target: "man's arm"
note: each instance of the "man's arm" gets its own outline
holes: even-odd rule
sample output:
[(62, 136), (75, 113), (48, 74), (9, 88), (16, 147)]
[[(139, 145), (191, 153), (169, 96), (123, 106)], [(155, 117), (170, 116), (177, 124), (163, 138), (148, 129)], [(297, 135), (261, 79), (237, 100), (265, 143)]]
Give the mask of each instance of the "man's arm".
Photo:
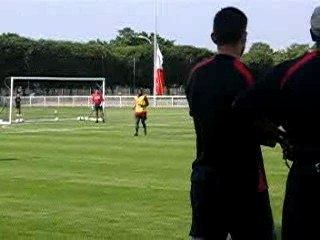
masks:
[(147, 97), (146, 95), (144, 101), (145, 99), (145, 107), (148, 107), (149, 106), (149, 102)]
[(270, 147), (274, 147), (278, 141), (282, 138), (282, 132), (280, 132), (278, 128), (281, 123), (281, 102), (280, 85), (281, 73), (278, 68), (274, 68), (264, 76), (262, 80), (257, 82), (253, 87), (242, 95), (237, 98), (233, 105), (234, 110), (240, 117), (245, 118), (250, 122), (254, 124), (256, 131), (256, 135), (259, 140), (261, 145), (265, 145)]
[(135, 98), (134, 99), (134, 104), (132, 108), (134, 111), (137, 103), (137, 102)]
[(192, 69), (190, 73), (189, 74), (186, 85), (185, 93), (187, 98), (189, 109), (189, 114), (192, 118), (194, 116), (193, 107), (193, 94), (194, 84), (198, 76), (198, 73), (199, 69), (194, 69), (196, 68)]
[(102, 93), (100, 93), (100, 95), (101, 99), (99, 100), (101, 100), (100, 105), (101, 106), (103, 106), (103, 102), (105, 101)]

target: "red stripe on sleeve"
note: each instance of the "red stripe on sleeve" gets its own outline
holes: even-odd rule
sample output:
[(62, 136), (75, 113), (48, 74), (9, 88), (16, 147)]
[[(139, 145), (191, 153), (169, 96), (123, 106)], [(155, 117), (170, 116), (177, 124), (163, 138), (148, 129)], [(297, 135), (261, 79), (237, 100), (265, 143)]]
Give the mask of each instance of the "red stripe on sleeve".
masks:
[(235, 60), (234, 63), (234, 67), (243, 75), (246, 80), (246, 83), (248, 87), (252, 87), (254, 83), (254, 78), (253, 76), (247, 68), (241, 61), (237, 60)]
[(314, 51), (307, 54), (292, 66), (289, 68), (284, 77), (281, 81), (280, 84), (280, 88), (282, 89), (291, 76), (303, 66), (317, 56), (318, 56), (318, 52), (316, 51)]
[(209, 57), (211, 58), (207, 58), (200, 62), (201, 63), (196, 64), (194, 68), (192, 69), (191, 74), (192, 76), (196, 70), (210, 63), (214, 60), (214, 57)]

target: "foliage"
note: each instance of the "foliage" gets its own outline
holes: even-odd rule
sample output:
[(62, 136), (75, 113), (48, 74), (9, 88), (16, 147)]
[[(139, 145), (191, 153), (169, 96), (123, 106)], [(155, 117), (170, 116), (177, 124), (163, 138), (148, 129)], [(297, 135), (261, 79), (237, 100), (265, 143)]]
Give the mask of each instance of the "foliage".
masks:
[(258, 43), (254, 43), (250, 48), (248, 53), (244, 55), (243, 59), (245, 63), (249, 65), (253, 72), (257, 75), (261, 74), (263, 72), (267, 69), (269, 69), (274, 64), (273, 55), (273, 50), (268, 44), (259, 42)]
[[(3, 79), (8, 76), (18, 75), (41, 76), (80, 76), (84, 77), (93, 76), (102, 76), (107, 78), (107, 86), (112, 89), (118, 86), (152, 88), (153, 82), (153, 33), (137, 32), (130, 28), (126, 27), (118, 31), (118, 36), (109, 42), (98, 39), (83, 43), (67, 41), (39, 40), (34, 40), (10, 33), (0, 35), (0, 78)], [(165, 79), (167, 88), (184, 86), (189, 73), (193, 66), (204, 58), (214, 55), (212, 51), (205, 49), (188, 46), (177, 45), (174, 40), (169, 40), (157, 35), (158, 43), (163, 54), (164, 58)], [(286, 49), (275, 51), (266, 43), (259, 42), (253, 44), (249, 50), (243, 57), (243, 61), (248, 64), (255, 74), (260, 74), (264, 72), (274, 65), (289, 59), (295, 58), (306, 53), (311, 47), (305, 44), (293, 44)], [(150, 44), (147, 40), (142, 38), (150, 39)], [(0, 81), (1, 85), (4, 81)]]

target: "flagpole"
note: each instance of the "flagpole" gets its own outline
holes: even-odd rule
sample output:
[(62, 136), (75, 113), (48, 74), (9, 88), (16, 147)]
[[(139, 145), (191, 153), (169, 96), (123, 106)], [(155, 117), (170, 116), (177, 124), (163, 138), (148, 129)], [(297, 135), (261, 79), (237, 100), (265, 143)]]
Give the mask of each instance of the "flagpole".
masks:
[(153, 91), (154, 101), (155, 103), (156, 89), (156, 70), (157, 52), (157, 19), (158, 15), (157, 8), (157, 0), (154, 0), (154, 21), (155, 25), (154, 34), (154, 58), (153, 80)]

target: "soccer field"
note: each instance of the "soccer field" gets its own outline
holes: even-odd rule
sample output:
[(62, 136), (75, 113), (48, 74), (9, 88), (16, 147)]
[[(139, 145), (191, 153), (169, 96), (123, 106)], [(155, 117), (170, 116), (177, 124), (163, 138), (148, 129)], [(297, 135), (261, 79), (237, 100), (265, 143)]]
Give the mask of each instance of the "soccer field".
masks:
[[(149, 128), (148, 136), (133, 137), (134, 129), (133, 115), (131, 109), (106, 109), (107, 121), (102, 123), (75, 121), (44, 123), (18, 124), (1, 128), (0, 185), (0, 239), (126, 239), (162, 239), (188, 239), (190, 217), (189, 194), (189, 183), (190, 169), (195, 150), (193, 126), (186, 109), (150, 109), (148, 122)], [(283, 163), (279, 150), (264, 149), (264, 155), (277, 230), (278, 232), (280, 227), (282, 202), (285, 181), (288, 170)]]

